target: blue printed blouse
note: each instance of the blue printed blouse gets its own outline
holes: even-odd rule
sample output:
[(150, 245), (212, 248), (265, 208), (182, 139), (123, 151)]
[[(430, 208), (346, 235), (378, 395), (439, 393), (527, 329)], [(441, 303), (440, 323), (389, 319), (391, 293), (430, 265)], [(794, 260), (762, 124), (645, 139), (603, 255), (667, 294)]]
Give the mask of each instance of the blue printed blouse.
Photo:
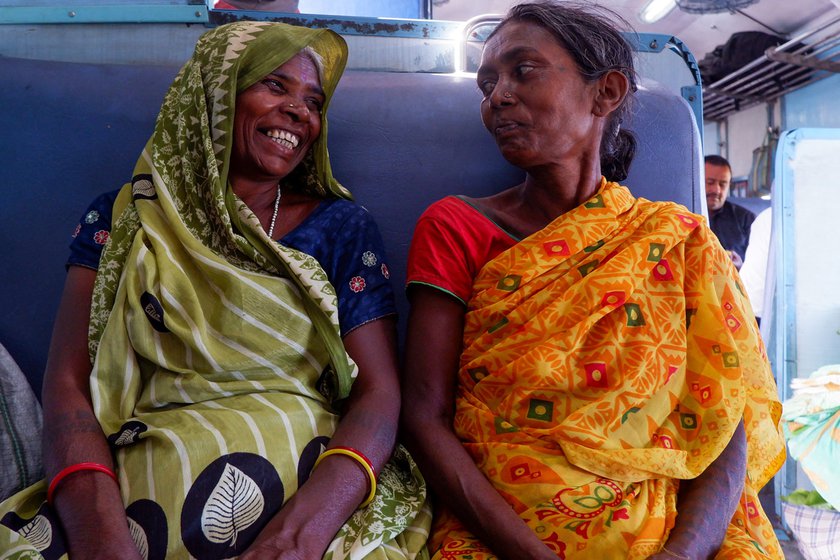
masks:
[[(373, 218), (363, 207), (343, 199), (326, 199), (298, 227), (280, 239), (279, 243), (311, 255), (321, 264), (337, 292), (341, 333), (345, 336), (354, 329), (373, 320), (396, 314), (393, 290), (390, 282), (383, 241)], [(110, 235), (113, 205), (119, 190), (100, 195), (92, 202), (74, 231), (67, 266), (80, 266), (97, 270), (102, 250)]]

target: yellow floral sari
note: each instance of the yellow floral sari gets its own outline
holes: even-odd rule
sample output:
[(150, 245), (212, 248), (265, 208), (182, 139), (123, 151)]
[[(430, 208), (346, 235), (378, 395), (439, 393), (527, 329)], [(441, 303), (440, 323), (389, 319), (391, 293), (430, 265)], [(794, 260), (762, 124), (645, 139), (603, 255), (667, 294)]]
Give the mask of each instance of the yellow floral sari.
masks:
[[(697, 477), (721, 453), (743, 418), (748, 438), (748, 471), (745, 489), (718, 558), (783, 558), (773, 531), (756, 495), (784, 461), (784, 445), (778, 427), (781, 406), (757, 328), (733, 265), (702, 220), (679, 205), (634, 199), (626, 188), (607, 182), (593, 198), (487, 263), (476, 277), (467, 315), (457, 395), (455, 430), (481, 470), (525, 521), (560, 558), (645, 558), (660, 550), (676, 521), (679, 480)], [(431, 545), (438, 558), (495, 558), (452, 515), (440, 514)]]

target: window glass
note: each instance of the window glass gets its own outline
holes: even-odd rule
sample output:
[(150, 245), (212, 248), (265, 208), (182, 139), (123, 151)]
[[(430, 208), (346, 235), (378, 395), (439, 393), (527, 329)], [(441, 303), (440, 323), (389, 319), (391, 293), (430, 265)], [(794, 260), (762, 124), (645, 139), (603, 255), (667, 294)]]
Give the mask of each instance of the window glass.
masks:
[(509, 8), (516, 4), (520, 3), (521, 0), (482, 0), (478, 2), (471, 0), (432, 0), (431, 7), (432, 12), (431, 17), (439, 20), (466, 21), (474, 17), (486, 14), (505, 14)]
[(419, 19), (424, 17), (423, 12), (424, 0), (209, 0), (211, 7), (218, 9), (233, 9), (312, 14), (324, 14), (357, 17), (381, 17)]

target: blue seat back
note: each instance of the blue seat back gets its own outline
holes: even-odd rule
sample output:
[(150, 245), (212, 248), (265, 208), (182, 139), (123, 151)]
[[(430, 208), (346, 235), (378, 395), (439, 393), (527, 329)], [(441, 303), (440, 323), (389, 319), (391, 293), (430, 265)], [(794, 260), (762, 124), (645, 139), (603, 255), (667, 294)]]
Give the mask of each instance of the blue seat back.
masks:
[[(39, 392), (55, 312), (63, 285), (65, 261), (71, 234), (85, 208), (96, 195), (128, 182), (137, 156), (151, 133), (164, 92), (179, 68), (171, 66), (96, 65), (0, 58), (0, 186), (3, 190), (0, 217), (3, 265), (0, 269), (0, 339)], [(408, 247), (416, 219), (430, 203), (451, 193), (484, 196), (520, 182), (524, 174), (504, 161), (479, 119), (479, 95), (473, 79), (449, 75), (350, 71), (343, 77), (330, 110), (329, 147), (335, 175), (378, 220), (388, 249), (403, 327), (408, 308), (402, 289)], [(674, 200), (699, 213), (701, 208), (699, 135), (691, 109), (680, 97), (654, 85), (640, 90), (632, 119), (625, 125), (636, 134), (640, 146), (627, 183), (636, 195), (651, 199)]]

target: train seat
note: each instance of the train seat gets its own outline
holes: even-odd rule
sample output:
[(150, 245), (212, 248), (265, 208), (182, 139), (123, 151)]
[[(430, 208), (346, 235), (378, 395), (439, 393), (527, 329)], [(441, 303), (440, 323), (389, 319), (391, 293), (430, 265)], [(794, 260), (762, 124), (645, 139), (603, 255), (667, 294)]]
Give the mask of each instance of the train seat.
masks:
[[(0, 339), (39, 394), (54, 315), (62, 288), (66, 256), (71, 233), (90, 200), (129, 181), (136, 158), (151, 133), (162, 96), (178, 69), (172, 66), (95, 65), (0, 57), (0, 186), (3, 190), (0, 218), (3, 264), (0, 268)], [(408, 245), (416, 218), (432, 202), (454, 192), (478, 197), (518, 183), (523, 174), (503, 160), (479, 119), (479, 95), (474, 80), (467, 76), (351, 71), (344, 76), (330, 110), (329, 146), (335, 175), (374, 214), (386, 240), (403, 328), (408, 306), (402, 291)], [(637, 196), (678, 201), (697, 213), (702, 210), (700, 135), (691, 109), (682, 98), (652, 83), (641, 88), (632, 118), (626, 125), (639, 139), (639, 149), (627, 183)]]

